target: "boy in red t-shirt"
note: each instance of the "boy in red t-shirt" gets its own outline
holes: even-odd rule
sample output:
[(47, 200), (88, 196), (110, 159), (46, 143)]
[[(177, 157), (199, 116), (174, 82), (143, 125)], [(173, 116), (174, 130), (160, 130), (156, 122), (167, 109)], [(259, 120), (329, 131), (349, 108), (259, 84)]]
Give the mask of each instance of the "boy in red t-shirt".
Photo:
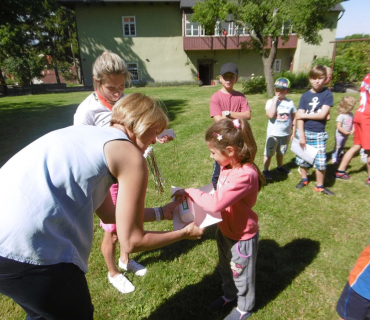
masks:
[[(244, 94), (233, 89), (234, 86), (238, 79), (238, 67), (233, 63), (226, 63), (221, 67), (220, 74), (220, 81), (222, 85), (221, 89), (212, 95), (210, 102), (210, 116), (217, 122), (222, 119), (226, 118), (235, 119), (245, 119), (250, 120), (251, 116), (251, 110), (248, 104), (248, 102)], [(217, 188), (217, 183), (220, 171), (220, 168), (217, 162), (215, 162), (212, 178), (212, 183), (216, 191)]]

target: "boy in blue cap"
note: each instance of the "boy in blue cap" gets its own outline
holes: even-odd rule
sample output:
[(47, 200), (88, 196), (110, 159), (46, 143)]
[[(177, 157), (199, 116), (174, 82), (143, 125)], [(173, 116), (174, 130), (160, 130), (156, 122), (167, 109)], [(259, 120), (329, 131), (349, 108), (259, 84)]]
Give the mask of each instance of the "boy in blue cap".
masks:
[(295, 132), (295, 118), (296, 108), (293, 101), (287, 98), (286, 96), (290, 87), (290, 81), (286, 78), (278, 78), (274, 84), (275, 90), (275, 96), (271, 99), (267, 101), (265, 109), (267, 117), (269, 117), (267, 132), (267, 136), (264, 154), (264, 168), (263, 173), (267, 181), (268, 180), (272, 180), (272, 177), (269, 168), (271, 162), (271, 158), (276, 154), (277, 166), (277, 171), (285, 174), (289, 174), (292, 172), (283, 166), (283, 158), (286, 153), (289, 143)]

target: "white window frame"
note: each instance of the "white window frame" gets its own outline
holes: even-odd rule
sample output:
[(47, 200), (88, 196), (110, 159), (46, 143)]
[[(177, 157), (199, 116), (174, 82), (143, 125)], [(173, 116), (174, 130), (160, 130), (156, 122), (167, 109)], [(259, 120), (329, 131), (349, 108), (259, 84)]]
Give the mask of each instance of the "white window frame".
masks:
[(199, 22), (192, 22), (191, 20), (192, 14), (185, 14), (185, 36), (190, 37), (200, 36), (204, 36), (205, 34), (205, 30), (201, 25), (200, 27)]
[(280, 72), (281, 70), (281, 59), (275, 59), (273, 65), (273, 72)]
[(136, 82), (134, 81), (139, 81), (141, 80), (141, 76), (140, 71), (138, 67), (138, 63), (136, 62), (128, 62), (126, 63), (127, 67), (127, 70), (130, 72), (131, 76), (131, 81)]
[[(135, 16), (122, 16), (123, 34), (125, 36), (127, 36), (132, 37), (137, 35), (136, 28), (136, 20)], [(126, 34), (126, 26), (128, 26), (128, 34)], [(126, 18), (126, 20), (128, 19), (130, 21), (125, 21)], [(132, 27), (133, 25), (133, 29), (132, 31)]]

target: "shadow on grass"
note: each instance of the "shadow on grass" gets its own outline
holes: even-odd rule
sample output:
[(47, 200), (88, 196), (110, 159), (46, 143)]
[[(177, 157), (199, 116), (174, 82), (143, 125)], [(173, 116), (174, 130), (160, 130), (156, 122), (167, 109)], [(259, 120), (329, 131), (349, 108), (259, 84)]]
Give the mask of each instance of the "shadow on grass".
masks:
[(177, 99), (176, 100), (170, 99), (168, 100), (162, 99), (162, 101), (166, 107), (167, 111), (167, 115), (169, 119), (170, 122), (174, 121), (179, 114), (183, 111), (184, 107), (185, 106), (186, 106), (188, 102), (187, 100), (183, 100)]
[(29, 144), (40, 137), (51, 131), (72, 125), (73, 123), (73, 116), (77, 107), (77, 104), (71, 104), (63, 106), (56, 106), (52, 104), (40, 104), (36, 107), (24, 107), (24, 104), (16, 103), (12, 103), (10, 108), (0, 108), (0, 148), (1, 152), (0, 159), (0, 167), (11, 157), (16, 153)]
[[(277, 297), (285, 288), (289, 286), (298, 275), (304, 271), (306, 267), (310, 265), (320, 251), (320, 247), (319, 242), (308, 239), (298, 239), (294, 240), (281, 248), (274, 240), (260, 240), (257, 262), (256, 301), (255, 312), (263, 308)], [(222, 281), (216, 268), (213, 273), (204, 277), (199, 283), (189, 286), (169, 299), (163, 304), (146, 319), (150, 320), (169, 319), (183, 320), (194, 319), (213, 320), (224, 319), (231, 310), (230, 307), (225, 310), (215, 312), (208, 309), (210, 303), (222, 295), (221, 282)]]
[(216, 225), (207, 227), (201, 239), (196, 241), (192, 240), (185, 240), (174, 243), (168, 246), (150, 251), (153, 252), (159, 253), (159, 255), (154, 254), (150, 256), (147, 256), (146, 252), (137, 253), (135, 256), (135, 260), (140, 262), (140, 264), (147, 265), (156, 263), (159, 261), (171, 261), (184, 254), (192, 250), (192, 248), (199, 245), (203, 242), (210, 239), (215, 239)]

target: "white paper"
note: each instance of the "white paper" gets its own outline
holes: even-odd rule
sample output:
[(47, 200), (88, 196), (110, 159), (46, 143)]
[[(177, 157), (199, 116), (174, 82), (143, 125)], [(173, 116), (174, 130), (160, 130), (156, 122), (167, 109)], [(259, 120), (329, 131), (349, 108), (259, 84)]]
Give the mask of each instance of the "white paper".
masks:
[(291, 151), (295, 153), (297, 156), (301, 158), (307, 162), (311, 164), (313, 163), (316, 156), (318, 152), (318, 149), (310, 145), (306, 144), (306, 145), (305, 149), (302, 149), (299, 143), (299, 140), (295, 138), (294, 137), (291, 146)]
[(165, 130), (159, 135), (156, 137), (159, 139), (166, 135), (169, 137), (175, 138), (176, 136), (176, 135), (173, 129), (167, 129)]
[[(193, 202), (188, 198), (188, 203), (191, 210), (194, 216), (194, 221), (196, 225), (202, 228), (215, 224), (222, 221), (221, 212), (212, 213), (208, 213), (202, 208)], [(188, 223), (183, 222), (181, 218), (180, 211), (180, 205), (176, 207), (173, 213), (173, 226), (174, 230), (178, 230), (184, 228)], [(208, 184), (198, 189), (208, 193), (214, 193), (213, 184)], [(183, 188), (176, 187), (172, 187), (172, 194), (178, 190)]]

